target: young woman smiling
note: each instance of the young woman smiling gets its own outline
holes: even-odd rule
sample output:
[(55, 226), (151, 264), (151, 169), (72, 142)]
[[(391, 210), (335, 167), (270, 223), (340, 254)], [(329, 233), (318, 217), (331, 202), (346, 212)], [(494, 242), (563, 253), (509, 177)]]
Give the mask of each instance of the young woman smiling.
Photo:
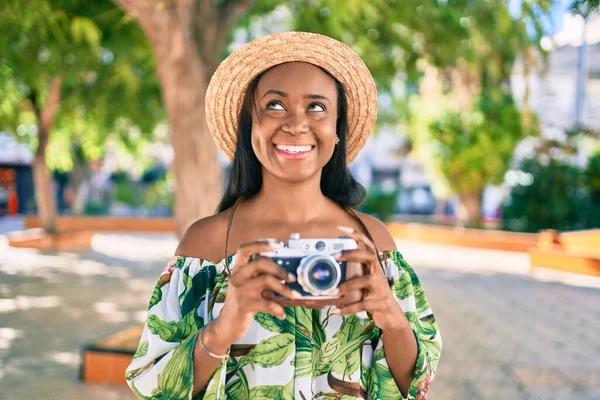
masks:
[[(217, 213), (191, 225), (157, 284), (150, 302), (148, 319), (138, 349), (126, 374), (127, 381), (138, 398), (190, 399), (194, 398), (241, 399), (331, 399), (335, 398), (394, 399), (399, 398), (424, 399), (435, 374), (442, 347), (438, 326), (415, 272), (401, 256), (384, 224), (374, 218), (353, 210), (365, 197), (364, 189), (351, 177), (347, 165), (363, 146), (375, 122), (377, 111), (376, 89), (372, 77), (362, 61), (350, 48), (326, 36), (299, 32), (288, 32), (259, 39), (230, 54), (213, 76), (206, 96), (207, 120), (216, 143), (232, 160), (231, 176)], [(359, 268), (359, 273), (351, 276), (326, 298), (318, 300), (303, 298), (287, 285), (296, 279), (269, 258), (259, 254), (279, 249), (294, 231), (302, 238), (338, 238), (341, 234), (357, 242), (358, 248), (337, 254), (337, 260)], [(267, 237), (278, 241), (260, 241)]]

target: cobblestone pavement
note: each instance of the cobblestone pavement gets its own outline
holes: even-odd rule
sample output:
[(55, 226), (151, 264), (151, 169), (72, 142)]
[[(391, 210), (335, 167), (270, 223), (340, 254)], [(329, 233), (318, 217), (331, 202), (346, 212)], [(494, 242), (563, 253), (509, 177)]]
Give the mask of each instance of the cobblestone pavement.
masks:
[[(461, 399), (600, 399), (600, 285), (598, 280), (578, 278), (564, 274), (530, 273), (525, 254), (460, 249), (398, 241), (399, 247), (418, 273), (440, 325), (445, 344), (437, 375), (429, 395), (428, 400)], [(93, 250), (85, 253), (40, 253), (32, 250), (7, 248), (5, 237), (0, 235), (0, 400), (51, 399), (55, 400), (134, 399), (128, 389), (99, 385), (83, 385), (78, 379), (80, 364), (80, 347), (86, 342), (141, 322), (154, 282), (176, 245), (175, 239), (165, 235), (133, 235), (99, 234), (94, 237)]]

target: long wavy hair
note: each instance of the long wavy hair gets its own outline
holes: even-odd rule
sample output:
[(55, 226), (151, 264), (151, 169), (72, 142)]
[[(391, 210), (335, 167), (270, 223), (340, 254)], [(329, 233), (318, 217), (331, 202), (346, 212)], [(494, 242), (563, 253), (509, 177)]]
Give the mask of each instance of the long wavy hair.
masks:
[[(239, 119), (236, 149), (230, 170), (226, 189), (216, 212), (221, 212), (233, 206), (238, 199), (247, 199), (258, 193), (262, 185), (262, 167), (252, 148), (251, 139), (252, 116), (255, 108), (254, 95), (263, 72), (251, 82), (245, 96)], [(348, 127), (347, 120), (347, 104), (345, 92), (341, 83), (332, 76), (336, 85), (338, 100), (338, 116), (336, 130), (337, 135), (340, 139), (329, 162), (323, 167), (320, 184), (322, 193), (342, 207), (356, 207), (364, 201), (366, 194), (365, 188), (353, 178), (347, 166), (346, 151)]]

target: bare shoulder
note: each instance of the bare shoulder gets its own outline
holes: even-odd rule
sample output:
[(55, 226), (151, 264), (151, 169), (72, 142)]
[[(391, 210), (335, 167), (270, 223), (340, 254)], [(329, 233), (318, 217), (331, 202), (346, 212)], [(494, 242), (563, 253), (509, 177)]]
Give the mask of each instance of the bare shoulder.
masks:
[(216, 262), (221, 261), (224, 255), (226, 231), (227, 231), (228, 212), (227, 210), (220, 213), (200, 219), (192, 224), (186, 231), (181, 239), (176, 251), (176, 255), (195, 257)]
[(394, 240), (392, 236), (387, 228), (385, 224), (378, 219), (370, 215), (360, 212), (356, 211), (357, 214), (366, 227), (373, 238), (376, 246), (379, 251), (390, 250), (396, 250), (397, 248)]

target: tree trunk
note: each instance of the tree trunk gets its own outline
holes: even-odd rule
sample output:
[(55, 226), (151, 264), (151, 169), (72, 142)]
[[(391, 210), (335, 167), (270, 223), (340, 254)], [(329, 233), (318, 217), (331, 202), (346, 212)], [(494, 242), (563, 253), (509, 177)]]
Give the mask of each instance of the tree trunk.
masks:
[(215, 2), (203, 0), (182, 0), (168, 4), (146, 0), (114, 0), (138, 21), (151, 43), (154, 51), (163, 100), (167, 113), (175, 156), (173, 168), (176, 183), (175, 202), (175, 214), (177, 225), (177, 233), (181, 236), (192, 223), (201, 218), (214, 213), (222, 194), (221, 173), (216, 147), (208, 130), (204, 110), (204, 98), (209, 80), (217, 66), (230, 28), (247, 9), (253, 1), (229, 1), (220, 6)]
[(170, 124), (171, 140), (175, 155), (173, 165), (176, 186), (174, 211), (176, 216), (178, 233), (180, 237), (192, 223), (201, 218), (214, 213), (222, 193), (221, 184), (221, 171), (218, 161), (216, 147), (208, 130), (204, 110), (204, 97), (208, 84), (206, 77), (208, 67), (200, 61), (189, 41), (185, 39), (187, 27), (180, 23), (175, 24), (167, 19), (165, 23), (172, 25), (168, 30), (169, 34), (153, 39), (158, 72), (161, 83), (162, 95)]
[(530, 46), (524, 51), (522, 59), (523, 64), (523, 68), (524, 90), (522, 104), (522, 122), (526, 129), (531, 129), (535, 121), (534, 116), (531, 109), (530, 102), (531, 91), (530, 78), (532, 71), (538, 67), (537, 62), (537, 55), (533, 47)]
[(79, 195), (82, 185), (88, 173), (88, 169), (86, 164), (80, 159), (76, 159), (70, 174), (70, 188), (69, 193), (70, 199), (71, 209), (74, 214), (83, 214), (83, 205), (79, 203), (78, 199), (80, 198)]
[(481, 191), (476, 193), (469, 193), (459, 194), (460, 205), (458, 212), (458, 218), (459, 222), (462, 226), (473, 227), (477, 228), (481, 226), (481, 211), (482, 195)]
[(35, 110), (38, 121), (38, 127), (39, 143), (35, 155), (33, 165), (33, 173), (37, 210), (43, 228), (47, 233), (52, 234), (56, 233), (56, 209), (52, 177), (46, 163), (46, 151), (52, 126), (60, 103), (60, 93), (62, 85), (62, 79), (55, 77), (50, 81), (48, 97), (41, 108), (36, 102), (36, 96), (33, 97), (33, 106)]

